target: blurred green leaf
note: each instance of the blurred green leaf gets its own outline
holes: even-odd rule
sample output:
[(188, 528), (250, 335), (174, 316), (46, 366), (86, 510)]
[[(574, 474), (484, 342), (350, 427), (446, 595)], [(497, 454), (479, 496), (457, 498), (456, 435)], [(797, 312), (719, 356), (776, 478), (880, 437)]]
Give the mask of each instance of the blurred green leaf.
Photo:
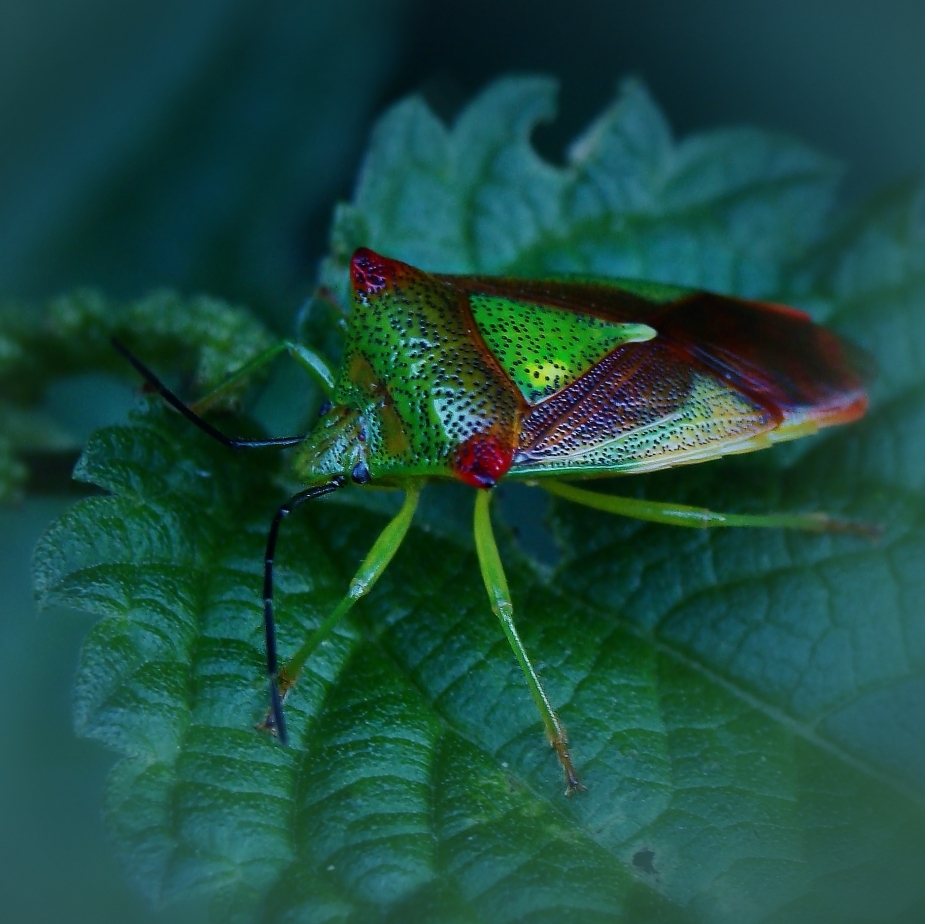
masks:
[(38, 403), (50, 385), (58, 379), (86, 372), (106, 372), (137, 377), (110, 344), (115, 335), (162, 369), (193, 371), (193, 388), (209, 390), (274, 341), (263, 325), (244, 309), (207, 296), (184, 298), (165, 290), (131, 302), (112, 302), (90, 289), (55, 299), (38, 310), (16, 305), (0, 308), (0, 500), (13, 496), (29, 475), (17, 454), (78, 448), (65, 429), (43, 412)]
[(17, 458), (11, 441), (5, 436), (0, 436), (0, 501), (18, 497), (22, 488), (28, 477), (28, 472), (25, 465)]
[(407, 0), (351, 0), (345, 3), (307, 3), (297, 0), (260, 4), (242, 0), (210, 0), (173, 6), (149, 1), (127, 5), (114, 0), (86, 0), (31, 14), (26, 8), (18, 14), (23, 55), (5, 62), (16, 69), (6, 77), (19, 105), (4, 108), (4, 145), (0, 155), (0, 290), (31, 298), (89, 283), (124, 297), (159, 286), (212, 293), (247, 303), (282, 326), (313, 283), (314, 265), (325, 245), (315, 234), (362, 151), (362, 134), (396, 61)]
[[(868, 420), (805, 442), (801, 452), (777, 451), (620, 482), (623, 490), (738, 511), (818, 508), (884, 525), (881, 540), (762, 531), (699, 532), (626, 522), (555, 503), (553, 521), (563, 559), (549, 579), (509, 540), (505, 551), (523, 636), (568, 727), (587, 792), (568, 800), (518, 669), (491, 614), (470, 548), (423, 520), (373, 593), (312, 660), (288, 707), (294, 745), (285, 751), (251, 729), (265, 711), (260, 594), (263, 546), (280, 471), (269, 458), (228, 454), (158, 406), (92, 437), (77, 474), (112, 494), (83, 500), (49, 529), (36, 554), (36, 587), (44, 605), (63, 603), (100, 616), (81, 654), (76, 707), (77, 729), (121, 755), (107, 787), (107, 821), (132, 876), (156, 900), (206, 893), (222, 921), (621, 922), (882, 922), (902, 920), (925, 900), (925, 730), (921, 721), (925, 684), (925, 534), (921, 442), (925, 387), (925, 201), (919, 188), (899, 190), (833, 231), (828, 218), (838, 169), (796, 142), (754, 131), (718, 132), (674, 143), (660, 114), (637, 83), (575, 144), (565, 168), (544, 164), (528, 145), (533, 125), (551, 114), (552, 86), (544, 80), (507, 80), (490, 87), (448, 131), (416, 100), (400, 103), (377, 126), (354, 204), (340, 208), (324, 281), (341, 292), (348, 251), (360, 243), (437, 270), (619, 273), (801, 301), (869, 349), (882, 369)], [(385, 518), (360, 507), (322, 502), (287, 522), (278, 558), (279, 635), (286, 655), (336, 602)]]

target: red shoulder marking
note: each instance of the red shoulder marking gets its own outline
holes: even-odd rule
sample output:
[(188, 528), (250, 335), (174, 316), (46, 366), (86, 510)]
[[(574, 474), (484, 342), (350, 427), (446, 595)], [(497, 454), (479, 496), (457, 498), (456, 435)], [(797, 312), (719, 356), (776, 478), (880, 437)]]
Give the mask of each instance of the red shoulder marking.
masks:
[(354, 291), (359, 293), (374, 294), (380, 292), (388, 285), (394, 284), (397, 277), (406, 264), (382, 256), (367, 248), (359, 248), (354, 253), (351, 259), (351, 280)]
[(493, 488), (498, 481), (511, 467), (513, 460), (513, 450), (503, 444), (498, 437), (490, 433), (477, 433), (470, 437), (457, 448), (454, 463), (454, 467), (457, 477), (464, 482), (478, 488)]

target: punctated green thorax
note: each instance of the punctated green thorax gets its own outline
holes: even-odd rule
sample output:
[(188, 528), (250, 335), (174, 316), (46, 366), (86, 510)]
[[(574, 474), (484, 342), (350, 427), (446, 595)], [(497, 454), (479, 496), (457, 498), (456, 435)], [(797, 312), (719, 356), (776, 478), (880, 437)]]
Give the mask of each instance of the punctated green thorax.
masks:
[(646, 341), (655, 336), (655, 330), (643, 324), (620, 323), (594, 316), (497, 296), (471, 295), (469, 301), (472, 314), (482, 336), (501, 366), (530, 405), (534, 405), (566, 388), (600, 361), (615, 348), (625, 343)]
[(365, 443), (366, 461), (374, 478), (392, 475), (423, 474), (452, 474), (453, 455), (459, 446), (475, 434), (491, 433), (503, 443), (513, 445), (519, 406), (516, 393), (504, 379), (471, 330), (463, 293), (456, 287), (399, 263), (393, 277), (374, 285), (354, 286), (354, 299), (343, 366), (335, 394), (335, 402), (358, 411), (366, 423)]
[(336, 472), (347, 473), (361, 461), (374, 479), (414, 475), (455, 476), (482, 487), (493, 483), (511, 467), (521, 434), (522, 416), (532, 407), (568, 388), (622, 344), (650, 340), (656, 332), (646, 325), (609, 318), (601, 312), (580, 312), (471, 290), (452, 277), (439, 278), (367, 251), (357, 251), (351, 265), (354, 298), (344, 357), (334, 397), (335, 406), (301, 449), (297, 465), (306, 481)]

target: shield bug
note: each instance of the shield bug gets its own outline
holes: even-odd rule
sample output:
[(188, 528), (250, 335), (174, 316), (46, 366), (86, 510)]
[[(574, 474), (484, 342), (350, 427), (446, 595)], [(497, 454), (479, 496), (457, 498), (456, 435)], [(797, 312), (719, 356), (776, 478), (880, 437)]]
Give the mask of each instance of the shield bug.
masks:
[[(588, 477), (646, 472), (759, 449), (862, 417), (868, 405), (864, 385), (844, 343), (793, 308), (638, 281), (571, 278), (522, 280), (492, 277), (439, 275), (360, 249), (351, 260), (352, 305), (342, 365), (335, 375), (320, 356), (297, 344), (281, 343), (250, 363), (219, 392), (287, 348), (315, 377), (328, 396), (316, 426), (307, 436), (253, 441), (228, 438), (186, 405), (119, 342), (115, 345), (163, 398), (206, 433), (232, 448), (296, 446), (293, 472), (306, 487), (275, 511), (267, 537), (263, 594), (270, 704), (266, 726), (286, 742), (283, 700), (310, 656), (354, 603), (371, 589), (397, 551), (411, 523), (422, 487), (428, 480), (457, 479), (476, 489), (473, 536), (488, 597), (518, 662), (571, 791), (580, 788), (564, 730), (516, 631), (512, 602), (488, 513), (493, 488), (503, 479), (524, 479), (570, 501), (624, 516), (689, 527), (750, 526), (821, 530), (865, 529), (818, 513), (727, 515), (700, 508), (602, 494), (572, 484)], [(284, 666), (278, 664), (273, 613), (273, 563), (281, 522), (297, 507), (351, 483), (402, 488), (405, 502), (374, 543), (341, 601)]]

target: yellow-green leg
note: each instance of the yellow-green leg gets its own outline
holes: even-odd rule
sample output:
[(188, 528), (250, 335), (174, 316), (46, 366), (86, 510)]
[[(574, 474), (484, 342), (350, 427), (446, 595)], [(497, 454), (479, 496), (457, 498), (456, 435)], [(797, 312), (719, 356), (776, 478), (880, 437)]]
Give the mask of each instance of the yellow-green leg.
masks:
[(415, 512), (423, 485), (418, 481), (405, 487), (405, 497), (401, 508), (379, 536), (351, 581), (347, 592), (328, 617), (320, 624), (277, 675), (280, 693), (284, 695), (296, 681), (306, 661), (359, 599), (369, 592), (394, 557), (406, 535)]
[(715, 512), (705, 508), (609, 495), (576, 487), (559, 481), (543, 481), (537, 483), (550, 494), (597, 510), (642, 520), (671, 525), (699, 528), (732, 527), (750, 527), (781, 528), (820, 532), (855, 532), (868, 535), (876, 535), (880, 532), (876, 527), (837, 519), (822, 513), (730, 514)]
[(496, 615), (525, 677), (531, 694), (539, 711), (548, 738), (564, 770), (567, 782), (567, 795), (582, 787), (572, 764), (568, 749), (566, 732), (554, 710), (518, 635), (513, 619), (513, 605), (491, 525), (489, 508), (491, 496), (491, 490), (480, 490), (476, 497), (474, 523), (474, 537), (482, 575), (491, 603), (492, 609)]
[(191, 408), (196, 414), (201, 414), (218, 399), (226, 394), (282, 353), (287, 352), (311, 375), (328, 398), (333, 394), (335, 385), (334, 374), (327, 362), (317, 353), (300, 344), (286, 340), (274, 344), (244, 364), (213, 390), (193, 404)]

